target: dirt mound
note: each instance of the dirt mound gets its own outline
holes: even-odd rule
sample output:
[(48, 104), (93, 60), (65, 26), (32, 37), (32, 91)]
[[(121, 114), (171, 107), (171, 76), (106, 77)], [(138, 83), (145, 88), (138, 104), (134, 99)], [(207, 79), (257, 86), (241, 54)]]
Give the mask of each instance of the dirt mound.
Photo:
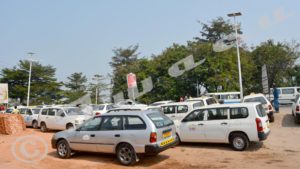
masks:
[(22, 116), (17, 114), (0, 114), (0, 134), (5, 134), (9, 135), (18, 133), (23, 131), (27, 128), (26, 127), (24, 120)]

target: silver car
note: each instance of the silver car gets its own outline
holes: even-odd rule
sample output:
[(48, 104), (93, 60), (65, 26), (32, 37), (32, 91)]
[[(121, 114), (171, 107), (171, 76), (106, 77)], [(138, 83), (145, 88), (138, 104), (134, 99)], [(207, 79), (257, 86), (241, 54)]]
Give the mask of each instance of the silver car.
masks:
[(117, 157), (121, 164), (125, 165), (129, 165), (133, 164), (139, 160), (138, 156), (141, 154), (150, 154), (155, 155), (167, 149), (176, 145), (178, 141), (173, 121), (163, 114), (157, 111), (129, 111), (125, 112), (120, 112), (105, 114), (100, 116), (96, 116), (82, 124), (82, 126), (77, 129), (68, 130), (59, 132), (54, 135), (51, 142), (53, 148), (57, 149), (57, 153), (60, 158), (69, 158), (74, 152), (79, 151), (109, 153), (113, 153), (117, 155)]

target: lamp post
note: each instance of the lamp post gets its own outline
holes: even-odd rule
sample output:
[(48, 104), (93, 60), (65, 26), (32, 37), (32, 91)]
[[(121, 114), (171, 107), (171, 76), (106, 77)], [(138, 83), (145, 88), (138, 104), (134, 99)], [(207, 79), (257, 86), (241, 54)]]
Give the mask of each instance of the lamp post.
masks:
[[(30, 63), (29, 72), (28, 86), (27, 101), (27, 108), (29, 105), (30, 93), (31, 79), (32, 64), (33, 61), (34, 63), (34, 60), (33, 59), (28, 59), (29, 63)], [(30, 52), (28, 53), (30, 56), (30, 58), (32, 58), (32, 57), (35, 53)]]
[(226, 15), (229, 17), (233, 17), (234, 19), (235, 34), (236, 38), (236, 45), (237, 51), (238, 65), (239, 77), (240, 93), (240, 98), (242, 101), (243, 97), (243, 87), (242, 82), (241, 67), (240, 59), (239, 46), (238, 38), (237, 27), (236, 18), (237, 16), (241, 16), (242, 15), (241, 12), (236, 12), (238, 13), (231, 13)]

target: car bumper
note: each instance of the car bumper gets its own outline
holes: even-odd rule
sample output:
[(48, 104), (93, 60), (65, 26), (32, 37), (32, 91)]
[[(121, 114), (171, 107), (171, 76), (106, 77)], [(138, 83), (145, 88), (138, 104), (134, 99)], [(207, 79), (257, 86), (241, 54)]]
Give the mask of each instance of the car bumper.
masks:
[(258, 137), (260, 142), (261, 141), (266, 140), (270, 133), (270, 129), (268, 132), (258, 132)]
[(153, 154), (157, 154), (172, 147), (176, 146), (179, 142), (178, 138), (176, 138), (174, 142), (162, 147), (156, 144), (154, 145), (146, 145), (145, 148), (145, 154), (149, 155)]
[(51, 141), (51, 146), (54, 150), (55, 149), (58, 147), (56, 146), (57, 140), (54, 138), (52, 138)]

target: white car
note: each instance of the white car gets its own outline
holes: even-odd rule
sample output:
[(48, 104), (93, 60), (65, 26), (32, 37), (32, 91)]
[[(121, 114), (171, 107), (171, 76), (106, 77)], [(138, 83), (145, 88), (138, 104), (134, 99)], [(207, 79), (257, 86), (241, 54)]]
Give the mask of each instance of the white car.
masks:
[(200, 142), (223, 143), (230, 143), (232, 147), (236, 150), (240, 151), (245, 150), (248, 146), (250, 142), (255, 142), (265, 140), (268, 136), (270, 132), (269, 121), (267, 116), (263, 107), (260, 103), (242, 103), (238, 104), (216, 105), (211, 105), (197, 109), (186, 115), (179, 125), (177, 125), (177, 133), (181, 142)]
[(161, 111), (161, 106), (169, 103), (173, 103), (175, 102), (171, 100), (168, 100), (164, 101), (160, 101), (152, 103), (147, 107), (147, 110), (156, 110)]
[(38, 117), (41, 109), (39, 108), (20, 108), (19, 111), (20, 115), (22, 115), (25, 123), (26, 125), (26, 126), (35, 128), (36, 130), (38, 127)]
[(192, 101), (198, 101), (202, 102), (204, 106), (210, 105), (213, 104), (219, 104), (217, 100), (215, 98), (206, 96), (202, 96), (202, 97), (193, 98), (189, 99), (187, 99), (187, 102)]
[(274, 109), (270, 101), (267, 99), (265, 95), (261, 94), (251, 94), (249, 95), (244, 97), (243, 102), (258, 102), (262, 104), (269, 118), (270, 122), (274, 122), (275, 118), (274, 117)]
[(165, 104), (160, 107), (162, 107), (161, 110), (164, 114), (170, 118), (176, 123), (182, 119), (185, 115), (195, 109), (199, 108), (203, 106), (205, 106), (203, 102), (199, 101), (192, 101), (188, 102), (177, 102), (173, 103)]
[(129, 99), (128, 100), (124, 100), (119, 102), (115, 104), (114, 105), (115, 108), (130, 108), (137, 109), (146, 110), (148, 106), (149, 105), (139, 103)]
[(91, 105), (93, 109), (93, 113), (94, 117), (96, 114), (97, 116), (100, 115), (104, 114), (109, 110), (113, 108), (114, 107), (110, 104), (101, 104), (99, 105)]
[(300, 95), (297, 95), (292, 104), (292, 115), (294, 116), (295, 122), (295, 123), (300, 124)]
[(77, 128), (85, 121), (91, 118), (92, 116), (85, 115), (78, 107), (49, 107), (47, 108), (43, 108), (40, 113), (38, 118), (38, 122), (40, 129), (42, 132), (46, 132), (48, 130), (63, 130), (71, 128)]
[[(297, 87), (279, 87), (277, 88), (279, 96), (278, 100), (279, 104), (292, 104), (293, 102), (293, 101), (298, 94), (300, 94), (300, 87), (296, 86)], [(272, 103), (274, 100), (273, 89), (272, 87), (270, 90), (270, 94), (269, 96)]]

